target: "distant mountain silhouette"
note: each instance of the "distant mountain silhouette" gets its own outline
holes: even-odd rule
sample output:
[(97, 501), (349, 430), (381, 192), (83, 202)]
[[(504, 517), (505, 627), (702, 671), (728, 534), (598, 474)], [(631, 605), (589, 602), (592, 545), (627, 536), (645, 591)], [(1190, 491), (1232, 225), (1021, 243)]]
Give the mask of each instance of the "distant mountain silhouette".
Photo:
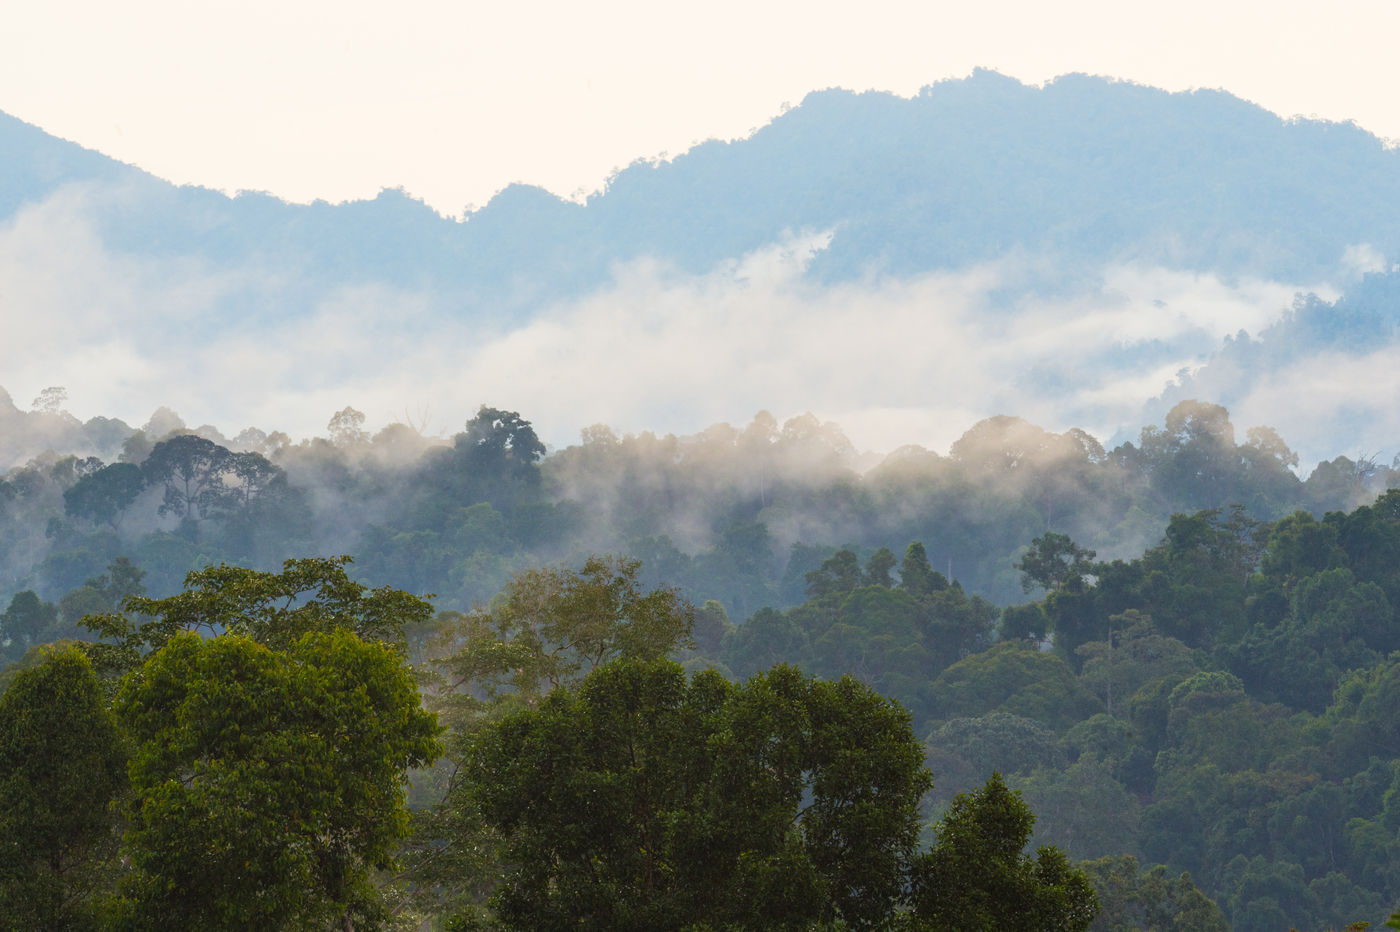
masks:
[(706, 142), (669, 161), (633, 163), (580, 206), (530, 186), (512, 185), (462, 222), (443, 218), (402, 190), (385, 190), (372, 201), (294, 206), (262, 193), (231, 197), (201, 188), (175, 186), (0, 114), (0, 221), (69, 187), (77, 192), (109, 248), (138, 255), (198, 257), (217, 266), (248, 263), (278, 273), (286, 288), (279, 313), (296, 313), (300, 290), (371, 281), (432, 291), (467, 318), (505, 322), (526, 318), (547, 301), (584, 293), (607, 281), (615, 264), (648, 255), (683, 271), (701, 272), (793, 232), (833, 230), (832, 242), (807, 274), (828, 281), (953, 269), (1021, 252), (1050, 258), (1066, 277), (1092, 273), (1110, 261), (1131, 260), (1183, 269), (1301, 281), (1339, 280), (1347, 247), (1365, 242), (1385, 257), (1400, 254), (1400, 155), (1355, 125), (1283, 119), (1221, 91), (1173, 92), (1083, 75), (1065, 76), (1039, 88), (984, 70), (965, 79), (939, 82), (910, 100), (879, 92), (818, 91), (746, 139)]

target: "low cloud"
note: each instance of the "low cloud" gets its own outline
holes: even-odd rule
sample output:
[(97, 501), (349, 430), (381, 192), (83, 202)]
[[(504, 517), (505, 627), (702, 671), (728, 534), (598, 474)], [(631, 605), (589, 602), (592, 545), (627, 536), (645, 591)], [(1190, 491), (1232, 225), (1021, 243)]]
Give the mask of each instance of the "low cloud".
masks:
[[(550, 307), (516, 330), (487, 331), (440, 295), (375, 286), (333, 289), (293, 307), (282, 282), (256, 268), (211, 268), (197, 263), (117, 254), (104, 247), (78, 186), (22, 211), (0, 228), (0, 294), (8, 329), (0, 354), (3, 384), (21, 405), (47, 385), (65, 385), (74, 414), (118, 416), (140, 425), (158, 405), (171, 405), (191, 424), (213, 423), (231, 435), (249, 424), (303, 436), (321, 434), (331, 414), (349, 404), (367, 413), (371, 428), (410, 415), (451, 434), (483, 403), (518, 410), (555, 446), (572, 443), (581, 427), (602, 421), (619, 430), (692, 433), (717, 420), (744, 424), (761, 408), (783, 418), (806, 411), (839, 423), (860, 449), (889, 450), (914, 442), (942, 452), (977, 419), (1014, 413), (1054, 431), (1078, 425), (1103, 438), (1140, 427), (1142, 406), (1181, 370), (1201, 366), (1227, 334), (1261, 330), (1286, 310), (1300, 284), (1216, 278), (1141, 265), (1112, 266), (1075, 293), (1038, 298), (1030, 261), (1014, 257), (955, 273), (820, 286), (802, 274), (806, 262), (830, 240), (826, 233), (797, 236), (696, 277), (647, 260), (619, 267), (610, 286), (582, 299)], [(1327, 427), (1326, 391), (1295, 399), (1283, 384), (1262, 386), (1246, 406), (1248, 415), (1278, 427), (1287, 439)], [(258, 309), (256, 326), (241, 322), (249, 307)]]

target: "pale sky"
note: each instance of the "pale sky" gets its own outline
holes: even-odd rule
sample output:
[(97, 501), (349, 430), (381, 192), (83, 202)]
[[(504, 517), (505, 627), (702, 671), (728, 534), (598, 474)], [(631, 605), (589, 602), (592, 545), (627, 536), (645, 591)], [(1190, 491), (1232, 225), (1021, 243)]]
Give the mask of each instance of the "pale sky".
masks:
[(1354, 121), (1383, 137), (1400, 138), (1399, 3), (1374, 0), (1237, 2), (1226, 0), (1089, 0), (972, 2), (721, 0), (686, 5), (628, 0), (506, 3), (344, 0), (129, 0), (125, 2), (0, 0), (0, 110), (166, 178), (230, 191), (264, 190), (293, 201), (371, 197), (382, 187), (400, 187), (455, 216), (514, 180), (538, 184), (564, 196), (587, 194), (632, 160), (683, 151), (698, 140), (743, 136), (812, 90), (834, 86), (912, 94), (921, 86), (985, 66), (1033, 83), (1074, 71), (1115, 76), (1174, 90), (1218, 86), (1282, 114)]

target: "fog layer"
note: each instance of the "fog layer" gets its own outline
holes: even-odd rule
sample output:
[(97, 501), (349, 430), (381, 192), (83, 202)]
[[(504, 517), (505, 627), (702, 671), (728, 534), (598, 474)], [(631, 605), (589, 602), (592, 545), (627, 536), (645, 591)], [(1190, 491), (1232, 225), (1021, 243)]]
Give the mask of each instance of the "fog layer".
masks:
[[(797, 234), (696, 276), (648, 259), (615, 267), (609, 284), (584, 298), (550, 306), (525, 325), (492, 331), (471, 325), (439, 294), (371, 284), (301, 293), (299, 286), (255, 266), (213, 269), (193, 260), (140, 258), (108, 249), (87, 208), (93, 193), (76, 185), (20, 212), (0, 230), (0, 294), (13, 312), (0, 359), (11, 392), (20, 403), (51, 384), (67, 386), (70, 409), (82, 419), (101, 412), (137, 423), (174, 398), (190, 423), (212, 422), (231, 432), (251, 423), (307, 437), (322, 430), (330, 413), (352, 403), (379, 424), (412, 415), (441, 431), (463, 422), (483, 399), (531, 413), (542, 437), (555, 447), (569, 443), (584, 425), (602, 421), (624, 431), (692, 432), (717, 421), (742, 422), (762, 407), (784, 416), (809, 411), (842, 424), (858, 448), (886, 451), (912, 442), (943, 451), (971, 422), (1011, 411), (1054, 430), (1079, 425), (1106, 439), (1142, 423), (1143, 406), (1183, 370), (1203, 365), (1231, 333), (1261, 331), (1285, 314), (1300, 288), (1332, 294), (1317, 284), (1221, 278), (1145, 265), (1115, 264), (1069, 283), (1056, 278), (1050, 257), (1016, 254), (958, 272), (820, 285), (801, 273), (831, 238), (829, 231)], [(1289, 373), (1278, 373), (1249, 396), (1248, 420), (1277, 425), (1329, 455), (1326, 406), (1301, 406), (1276, 386), (1290, 384)]]

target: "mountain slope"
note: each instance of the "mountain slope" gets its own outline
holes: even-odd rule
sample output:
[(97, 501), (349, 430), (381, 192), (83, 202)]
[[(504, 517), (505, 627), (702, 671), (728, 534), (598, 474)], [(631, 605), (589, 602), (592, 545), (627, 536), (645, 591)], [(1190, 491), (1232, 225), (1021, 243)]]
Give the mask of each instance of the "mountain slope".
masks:
[(208, 190), (170, 185), (8, 118), (0, 119), (0, 149), (10, 170), (0, 185), (0, 217), (51, 196), (64, 185), (84, 181), (108, 245), (126, 252), (197, 256), (214, 263), (258, 261), (323, 282), (369, 281), (448, 290), (468, 314), (529, 313), (539, 302), (587, 291), (606, 280), (612, 265), (646, 255), (695, 273), (779, 239), (785, 231), (834, 230), (835, 237), (810, 274), (833, 281), (875, 273), (905, 276), (992, 260), (1013, 251), (1051, 255), (1075, 272), (1126, 259), (1195, 270), (1296, 280), (1337, 279), (1347, 247), (1367, 243), (1384, 255), (1400, 253), (1400, 155), (1354, 125), (1285, 120), (1219, 91), (1173, 94), (1137, 85), (1071, 74), (1038, 89), (984, 70), (964, 80), (941, 82), (909, 100), (882, 93), (817, 92), (746, 140), (706, 142), (668, 162), (634, 162), (580, 206), (526, 185), (507, 188), (463, 223), (446, 220), (401, 191), (386, 191), (373, 201), (292, 206), (258, 193), (230, 198)]

